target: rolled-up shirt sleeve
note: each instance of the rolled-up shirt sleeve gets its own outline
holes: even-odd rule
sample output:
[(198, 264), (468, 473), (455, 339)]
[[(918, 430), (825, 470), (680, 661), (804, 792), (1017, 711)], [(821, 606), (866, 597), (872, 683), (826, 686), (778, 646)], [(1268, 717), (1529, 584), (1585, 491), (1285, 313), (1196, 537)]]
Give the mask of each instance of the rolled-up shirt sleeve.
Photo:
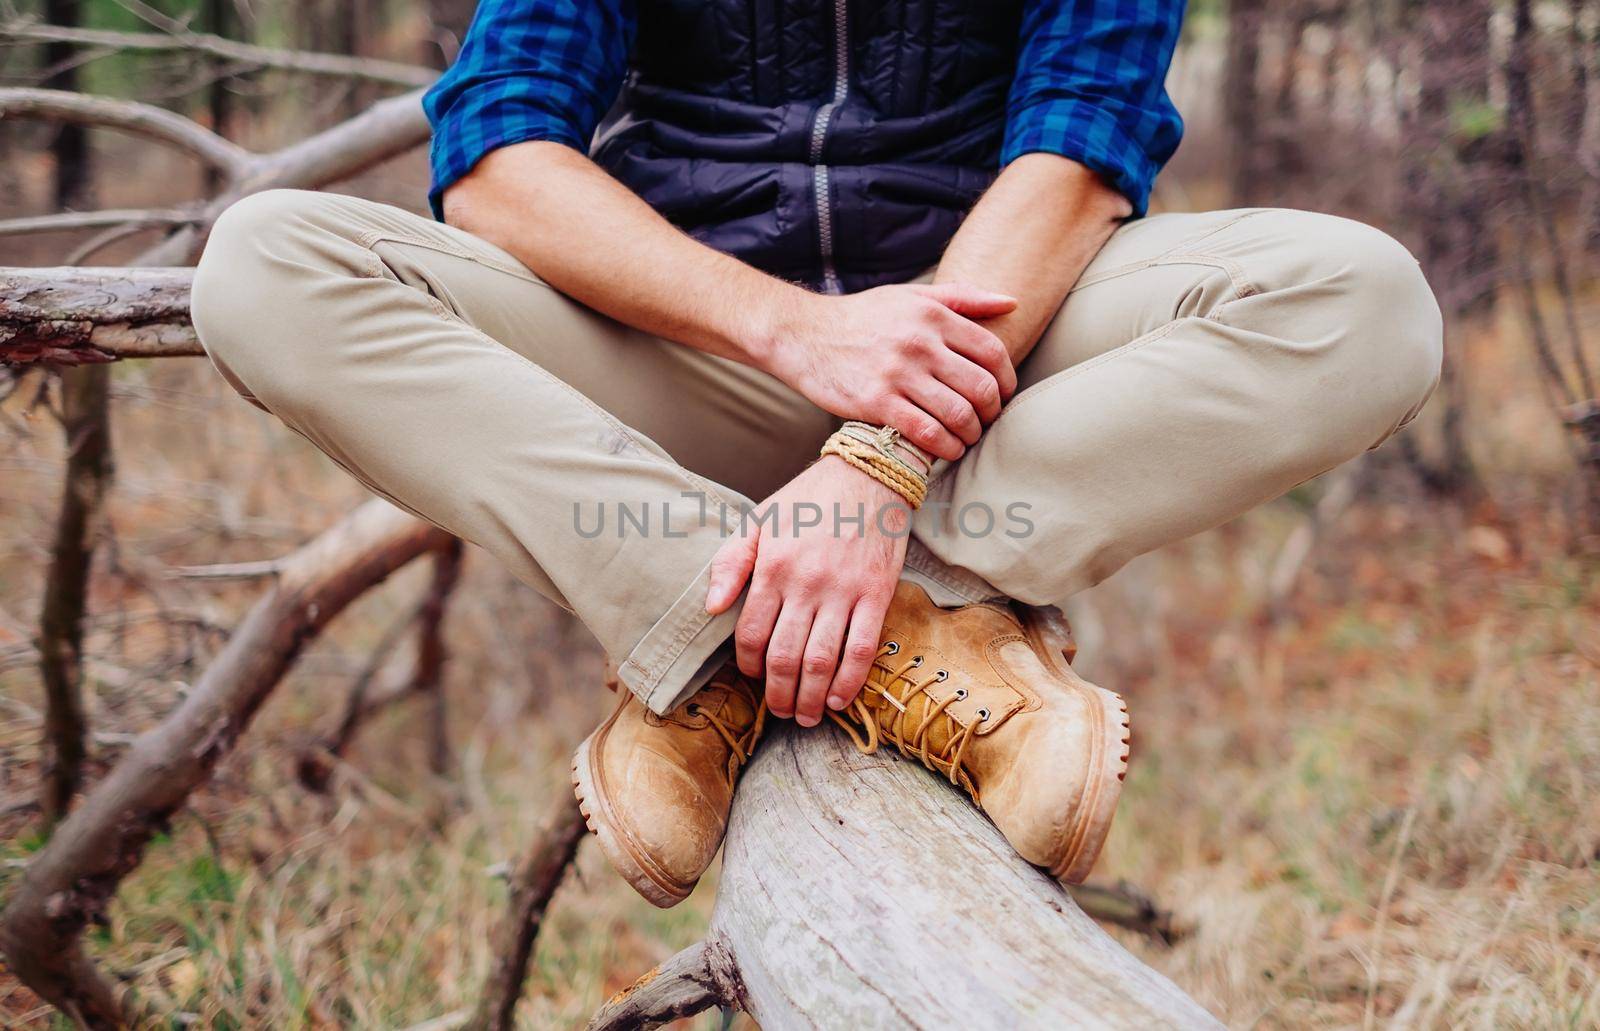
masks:
[(625, 74), (636, 22), (635, 0), (481, 0), (456, 62), (426, 94), (422, 103), (432, 127), (430, 203), (436, 218), (442, 218), (442, 194), (493, 149), (519, 142), (550, 139), (586, 152), (596, 126), (618, 95)]
[(1164, 86), (1183, 18), (1185, 0), (1028, 0), (1023, 13), (1018, 65), (1009, 94), (1006, 131), (1001, 156), (1002, 166), (1029, 152), (1047, 152), (1070, 158), (1094, 170), (1130, 200), (1136, 217), (1145, 214), (1155, 177), (1182, 140), (1183, 123)]

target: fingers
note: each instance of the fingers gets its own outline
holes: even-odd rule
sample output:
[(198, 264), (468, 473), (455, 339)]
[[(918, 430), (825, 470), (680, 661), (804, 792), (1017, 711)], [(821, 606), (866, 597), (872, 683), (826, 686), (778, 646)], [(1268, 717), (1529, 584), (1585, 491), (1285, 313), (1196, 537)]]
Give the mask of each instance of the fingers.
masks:
[(784, 718), (794, 716), (799, 674), (814, 616), (815, 611), (796, 599), (784, 605), (772, 632), (766, 655), (766, 700), (773, 715)]
[(948, 432), (952, 433), (968, 446), (977, 443), (982, 433), (983, 425), (972, 403), (941, 380), (933, 378), (920, 378), (909, 386), (907, 393), (913, 403), (940, 422)]
[(758, 572), (753, 580), (749, 594), (741, 610), (734, 632), (737, 666), (744, 675), (754, 678), (761, 677), (770, 640), (782, 606), (782, 596), (771, 578)]
[(935, 361), (934, 374), (939, 380), (962, 396), (972, 407), (985, 426), (999, 416), (1003, 401), (1000, 385), (989, 371), (954, 351), (947, 351)]
[(801, 726), (811, 727), (820, 723), (824, 713), (824, 707), (831, 683), (839, 663), (839, 657), (849, 619), (849, 609), (843, 606), (826, 608), (818, 612), (813, 621), (801, 664), (801, 671), (795, 705), (795, 719)]
[(959, 283), (951, 282), (916, 286), (917, 291), (940, 302), (953, 311), (969, 318), (989, 318), (1007, 314), (1016, 308), (1017, 300), (1011, 296)]
[(979, 366), (993, 378), (1000, 389), (1002, 398), (1009, 399), (1015, 392), (1017, 385), (1015, 368), (1005, 344), (993, 332), (951, 311), (943, 320), (942, 329), (945, 341), (949, 348)]
[(853, 612), (839, 667), (828, 690), (827, 705), (836, 710), (844, 709), (856, 697), (866, 680), (878, 650), (883, 623), (892, 596), (888, 591), (880, 595), (865, 595), (859, 599)]
[(710, 580), (706, 602), (706, 611), (714, 616), (727, 610), (740, 595), (755, 566), (760, 533), (746, 530), (732, 537), (719, 549), (710, 566)]
[(966, 449), (960, 439), (944, 427), (939, 420), (903, 398), (896, 398), (889, 403), (883, 417), (884, 422), (900, 431), (902, 435), (924, 450), (937, 457), (952, 461), (959, 459)]

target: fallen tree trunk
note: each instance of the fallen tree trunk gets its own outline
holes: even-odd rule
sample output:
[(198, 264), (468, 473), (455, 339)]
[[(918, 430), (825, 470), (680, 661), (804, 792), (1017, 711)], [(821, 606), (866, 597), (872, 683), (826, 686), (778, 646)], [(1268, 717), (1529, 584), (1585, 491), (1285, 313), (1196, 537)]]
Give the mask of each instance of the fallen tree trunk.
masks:
[(449, 534), (375, 499), (284, 561), (272, 589), (258, 602), (182, 704), (137, 742), (111, 773), (93, 789), (30, 862), (0, 918), (0, 949), (14, 975), (82, 1027), (122, 1027), (135, 1018), (120, 988), (98, 970), (80, 940), (87, 923), (100, 920), (121, 879), (138, 864), (144, 847), (232, 746), (302, 648), (351, 601), (420, 554), (452, 546)]
[(921, 768), (886, 752), (862, 757), (837, 731), (800, 733), (786, 727), (774, 730), (741, 780), (724, 854), (717, 902), (707, 938), (612, 1000), (597, 1014), (591, 1028), (649, 1027), (716, 1004), (745, 1009), (768, 1031), (813, 1027), (1016, 1028), (1020, 1027), (1213, 1028), (1219, 1024), (1174, 984), (1133, 957), (1083, 913), (1059, 885), (1018, 858), (996, 829), (977, 810)]

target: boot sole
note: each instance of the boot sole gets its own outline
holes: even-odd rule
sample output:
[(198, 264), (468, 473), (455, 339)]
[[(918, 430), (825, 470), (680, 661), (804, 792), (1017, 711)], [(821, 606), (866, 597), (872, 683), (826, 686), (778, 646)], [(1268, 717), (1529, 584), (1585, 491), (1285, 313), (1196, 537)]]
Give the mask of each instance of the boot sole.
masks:
[(1050, 868), (1051, 876), (1072, 884), (1081, 883), (1089, 874), (1098, 858), (1111, 826), (1127, 771), (1131, 737), (1127, 705), (1121, 696), (1086, 682), (1069, 669), (1058, 667), (1056, 674), (1079, 691), (1088, 692), (1098, 706), (1100, 724), (1090, 761), (1091, 772), (1078, 808), (1078, 815), (1061, 859)]
[(674, 907), (691, 893), (696, 884), (682, 885), (651, 871), (647, 863), (632, 847), (628, 837), (615, 823), (598, 776), (591, 762), (591, 736), (583, 741), (575, 752), (571, 768), (573, 788), (588, 830), (593, 833), (612, 867), (639, 895), (652, 904), (662, 909)]

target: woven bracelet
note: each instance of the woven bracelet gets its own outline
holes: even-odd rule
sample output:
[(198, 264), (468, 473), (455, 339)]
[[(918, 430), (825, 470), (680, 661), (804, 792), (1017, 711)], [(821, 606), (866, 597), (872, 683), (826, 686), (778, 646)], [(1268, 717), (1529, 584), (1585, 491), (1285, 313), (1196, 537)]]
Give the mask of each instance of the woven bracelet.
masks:
[(913, 510), (919, 508), (926, 497), (927, 487), (926, 475), (875, 441), (868, 443), (842, 429), (829, 438), (821, 450), (822, 456), (835, 455), (901, 496)]

